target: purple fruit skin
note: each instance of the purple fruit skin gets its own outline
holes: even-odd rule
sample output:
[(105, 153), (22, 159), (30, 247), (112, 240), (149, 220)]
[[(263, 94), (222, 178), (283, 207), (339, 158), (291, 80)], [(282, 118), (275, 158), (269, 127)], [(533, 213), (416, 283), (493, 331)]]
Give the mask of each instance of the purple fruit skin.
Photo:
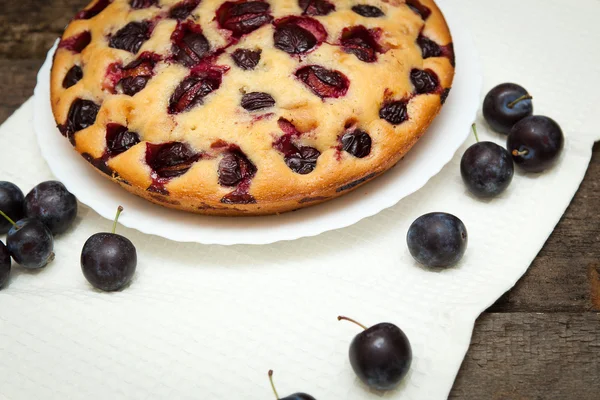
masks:
[(114, 291), (119, 290), (129, 284), (135, 272), (137, 264), (137, 253), (135, 247), (130, 240), (120, 235), (109, 233), (97, 233), (90, 237), (83, 246), (81, 257), (81, 266), (83, 274), (90, 284), (99, 289), (105, 291)]
[(42, 221), (50, 230), (54, 235), (62, 233), (68, 230), (76, 218), (78, 209), (77, 198), (71, 193), (70, 193), (62, 183), (57, 181), (47, 181), (39, 184), (30, 191), (25, 198), (24, 208), (27, 218), (36, 218)]
[(54, 240), (51, 231), (47, 228), (45, 224), (39, 220), (34, 218), (26, 218), (17, 221), (15, 226), (11, 227), (7, 236), (7, 246), (14, 260), (22, 266), (28, 269), (39, 269), (44, 267), (55, 258), (53, 252)]
[[(14, 221), (20, 220), (24, 215), (23, 205), (24, 203), (24, 194), (15, 184), (5, 181), (0, 181), (0, 210), (6, 214)], [(0, 217), (0, 234), (4, 234), (8, 232), (12, 226), (5, 218)]]
[(8, 249), (1, 240), (0, 243), (0, 290), (6, 283), (10, 275), (11, 267), (11, 258), (10, 253)]
[(409, 250), (414, 259), (420, 263), (428, 267), (439, 268), (445, 268), (455, 265), (463, 256), (466, 250), (468, 239), (466, 227), (460, 219), (453, 215), (441, 212), (434, 212), (422, 216), (416, 219), (410, 227), (407, 234), (407, 242)]
[(467, 187), (475, 196), (483, 198), (495, 197), (504, 191), (511, 183), (514, 173), (514, 167), (512, 158), (506, 149), (492, 142), (480, 142), (469, 147), (462, 157), (460, 166), (462, 179)]
[(555, 121), (548, 117), (542, 116), (531, 116), (523, 119), (514, 125), (507, 139), (507, 150), (512, 154), (513, 150), (522, 151), (527, 151), (526, 155), (513, 156), (513, 160), (517, 166), (528, 172), (541, 172), (553, 166), (558, 159), (564, 145), (564, 136), (560, 127)]

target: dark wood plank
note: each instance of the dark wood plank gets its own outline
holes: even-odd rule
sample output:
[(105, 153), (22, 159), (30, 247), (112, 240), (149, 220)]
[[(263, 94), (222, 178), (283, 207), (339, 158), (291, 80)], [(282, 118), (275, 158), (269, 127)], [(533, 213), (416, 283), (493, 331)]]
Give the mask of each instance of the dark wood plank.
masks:
[(38, 59), (14, 60), (0, 59), (0, 124), (6, 120), (20, 105), (33, 95), (33, 91), (36, 84), (36, 77), (38, 69), (42, 66), (43, 61)]
[(35, 58), (39, 59), (43, 58), (45, 54), (70, 20), (78, 10), (86, 6), (91, 1), (83, 0), (3, 0), (0, 15), (0, 58), (17, 59)]
[(584, 400), (597, 400), (600, 396), (600, 313), (552, 313), (546, 314), (524, 313), (496, 313), (483, 315), (477, 323), (471, 345), (449, 399), (472, 400), (567, 400), (571, 399)]

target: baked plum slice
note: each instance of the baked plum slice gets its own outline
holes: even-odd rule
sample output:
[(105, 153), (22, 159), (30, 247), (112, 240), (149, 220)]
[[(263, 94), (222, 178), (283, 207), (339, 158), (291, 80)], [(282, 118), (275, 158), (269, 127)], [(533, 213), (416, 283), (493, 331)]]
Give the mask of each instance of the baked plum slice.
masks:
[(237, 66), (244, 70), (253, 70), (257, 66), (260, 61), (262, 50), (236, 49), (231, 56)]
[(59, 126), (59, 129), (63, 135), (67, 137), (74, 146), (75, 144), (74, 134), (79, 131), (84, 129), (94, 124), (98, 113), (100, 109), (100, 106), (92, 101), (78, 98), (71, 104), (65, 124)]
[(409, 119), (407, 107), (408, 105), (408, 100), (398, 100), (396, 101), (387, 102), (380, 108), (379, 115), (380, 117), (388, 122), (393, 125), (397, 125)]
[(130, 22), (110, 37), (109, 43), (109, 47), (127, 51), (131, 53), (136, 54), (146, 40), (147, 41), (150, 37), (151, 31), (150, 24), (145, 21), (141, 21), (137, 22)]
[(191, 13), (199, 4), (201, 0), (185, 0), (179, 3), (178, 3), (172, 7), (169, 11), (169, 17), (174, 19), (181, 20), (185, 20)]
[(335, 5), (330, 2), (326, 0), (299, 0), (298, 4), (302, 10), (302, 15), (315, 16), (323, 16), (328, 14), (335, 10)]
[(412, 69), (410, 73), (410, 78), (412, 83), (415, 88), (415, 92), (418, 94), (436, 93), (439, 92), (440, 88), (439, 80), (437, 76), (433, 71), (429, 69), (423, 70), (416, 69)]
[(216, 13), (216, 18), (221, 28), (231, 31), (234, 37), (240, 37), (251, 32), (272, 21), (272, 17), (270, 14), (270, 7), (269, 3), (262, 1), (239, 1), (235, 2), (227, 1), (220, 6)]
[(341, 148), (345, 151), (357, 158), (363, 158), (369, 155), (371, 151), (372, 141), (370, 135), (366, 132), (362, 130), (358, 129), (354, 129), (345, 133), (340, 139), (341, 143)]
[(158, 0), (130, 0), (129, 4), (132, 9), (141, 9), (148, 8), (154, 6), (158, 4)]
[(65, 89), (73, 86), (83, 78), (83, 72), (80, 66), (74, 65), (67, 73), (64, 78), (62, 84)]
[(371, 63), (377, 61), (377, 54), (382, 52), (382, 47), (378, 44), (377, 39), (378, 34), (376, 30), (370, 30), (361, 25), (349, 27), (343, 29), (341, 34), (340, 43), (344, 52), (355, 55), (360, 60), (364, 62)]
[(222, 80), (222, 73), (220, 70), (213, 69), (194, 73), (183, 80), (177, 87), (170, 98), (168, 110), (170, 114), (177, 114), (189, 110), (195, 106), (203, 103), (205, 97), (212, 92), (219, 88)]
[(210, 52), (210, 44), (203, 34), (200, 26), (191, 22), (178, 23), (178, 24), (171, 37), (173, 43), (172, 50), (174, 60), (182, 64), (187, 67), (191, 68), (200, 63)]
[(146, 157), (146, 161), (148, 165), (159, 178), (170, 179), (180, 176), (187, 172), (192, 166), (196, 162), (202, 158), (202, 154), (194, 152), (188, 144), (177, 142), (171, 142), (162, 144), (147, 144)]
[(140, 142), (140, 136), (135, 132), (129, 131), (127, 127), (114, 123), (107, 124), (106, 140), (107, 152), (108, 157), (113, 157), (126, 151)]
[(289, 168), (296, 173), (303, 175), (311, 173), (316, 167), (318, 158), (321, 153), (314, 147), (297, 145), (293, 140), (293, 136), (299, 136), (300, 134), (290, 122), (282, 118), (278, 122), (280, 127), (285, 133), (273, 143), (273, 147), (278, 151), (284, 155), (284, 161)]
[(292, 16), (275, 21), (274, 44), (275, 47), (290, 54), (303, 54), (312, 51), (327, 38), (327, 33), (321, 22), (309, 17), (301, 17)]
[(91, 33), (88, 31), (84, 31), (74, 36), (61, 40), (58, 47), (68, 50), (74, 53), (80, 53), (88, 46), (91, 41)]
[(241, 150), (237, 149), (232, 149), (224, 154), (218, 166), (218, 180), (220, 185), (227, 187), (234, 187), (241, 183), (244, 180), (248, 180), (255, 176), (257, 170), (255, 166)]
[(317, 65), (310, 65), (299, 69), (296, 73), (296, 77), (309, 87), (316, 95), (322, 98), (338, 98), (343, 96), (347, 93), (350, 83), (347, 77), (341, 72), (334, 70), (330, 70)]
[(275, 105), (275, 101), (271, 95), (267, 93), (261, 92), (251, 92), (243, 95), (241, 102), (241, 106), (248, 111), (256, 111), (264, 109), (273, 107)]

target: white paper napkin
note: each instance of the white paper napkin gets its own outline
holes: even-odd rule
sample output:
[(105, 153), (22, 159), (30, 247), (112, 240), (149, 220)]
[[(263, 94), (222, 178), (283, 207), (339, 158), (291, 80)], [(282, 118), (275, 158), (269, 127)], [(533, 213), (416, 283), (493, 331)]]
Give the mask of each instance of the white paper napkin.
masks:
[[(131, 287), (120, 293), (104, 294), (90, 288), (80, 271), (79, 258), (82, 245), (92, 233), (110, 228), (110, 222), (83, 207), (73, 229), (56, 240), (57, 260), (44, 270), (32, 273), (15, 266), (8, 287), (0, 291), (0, 399), (162, 399), (259, 399), (272, 398), (266, 373), (272, 367), (280, 394), (304, 391), (320, 399), (360, 400), (381, 398), (432, 400), (446, 399), (467, 347), (476, 316), (514, 284), (525, 271), (564, 212), (583, 177), (590, 158), (592, 142), (600, 137), (595, 124), (600, 60), (595, 40), (600, 36), (600, 26), (596, 24), (600, 3), (594, 0), (578, 0), (577, 6), (561, 0), (531, 1), (508, 0), (503, 2), (466, 0), (454, 3), (470, 26), (484, 63), (485, 90), (503, 81), (516, 81), (533, 92), (536, 112), (552, 116), (562, 125), (568, 140), (559, 166), (541, 175), (516, 174), (511, 187), (497, 199), (482, 202), (467, 194), (459, 173), (460, 156), (473, 141), (469, 139), (443, 171), (419, 191), (392, 208), (348, 228), (314, 237), (264, 246), (208, 246), (176, 243), (123, 228), (119, 230), (136, 244), (139, 258), (138, 271)], [(342, 313), (367, 324), (388, 321), (400, 325), (412, 342), (414, 357), (412, 369), (401, 389), (383, 395), (368, 391), (354, 376), (347, 358), (348, 346), (358, 327), (335, 320)], [(467, 224), (470, 247), (459, 266), (443, 272), (431, 272), (416, 265), (405, 247), (407, 226), (419, 215), (436, 210), (454, 213)], [(13, 181), (26, 191), (41, 181), (52, 178), (38, 150), (32, 127), (32, 104), (30, 100), (0, 128), (0, 179)], [(503, 142), (504, 138), (486, 131), (486, 125), (480, 121), (481, 139)]]

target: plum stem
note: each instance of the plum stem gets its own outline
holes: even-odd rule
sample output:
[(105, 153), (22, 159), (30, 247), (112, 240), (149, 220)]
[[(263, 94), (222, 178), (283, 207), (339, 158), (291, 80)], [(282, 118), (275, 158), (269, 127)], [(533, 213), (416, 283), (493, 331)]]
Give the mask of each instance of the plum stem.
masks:
[(269, 378), (272, 389), (276, 397), (276, 399), (279, 399), (279, 396), (276, 390), (273, 380), (273, 370), (269, 370), (268, 373)]
[(514, 149), (511, 154), (516, 157), (519, 156), (523, 156), (528, 154), (530, 152), (527, 150), (520, 150)]
[(476, 123), (473, 123), (472, 126), (472, 130), (476, 139), (476, 142), (479, 143), (479, 140), (477, 130)]
[(364, 325), (360, 323), (353, 319), (343, 316), (339, 316), (337, 317), (338, 321), (344, 320), (349, 321), (361, 327), (365, 330), (369, 329)]
[(510, 109), (512, 109), (515, 105), (524, 100), (530, 100), (534, 98), (529, 94), (526, 94), (509, 103), (507, 106)]
[(4, 217), (13, 227), (16, 227), (16, 223), (6, 214), (2, 211), (0, 209), (0, 215)]
[(117, 212), (114, 220), (112, 230), (112, 234), (115, 234), (118, 220), (120, 215), (123, 210), (123, 208), (122, 206), (118, 206)]

